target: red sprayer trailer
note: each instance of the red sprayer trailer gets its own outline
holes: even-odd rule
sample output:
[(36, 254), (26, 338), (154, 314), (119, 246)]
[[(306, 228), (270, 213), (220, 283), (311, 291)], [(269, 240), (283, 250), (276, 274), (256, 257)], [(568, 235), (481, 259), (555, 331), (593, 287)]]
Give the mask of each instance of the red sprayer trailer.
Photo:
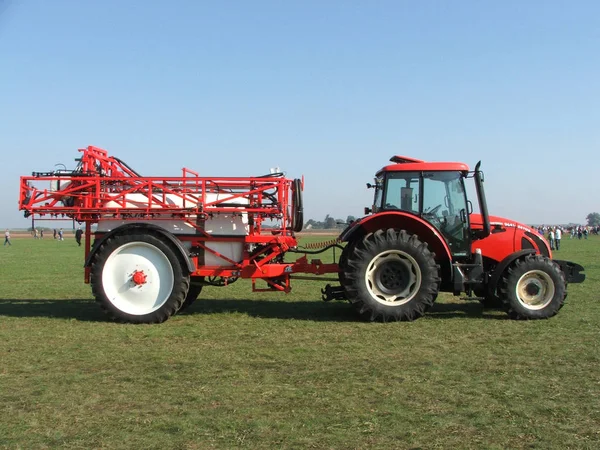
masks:
[[(488, 215), (479, 163), (473, 172), (463, 163), (428, 162), (397, 155), (375, 175), (375, 183), (366, 186), (375, 190), (373, 207), (365, 209), (365, 216), (349, 225), (334, 242), (324, 243), (320, 250), (301, 249), (295, 234), (303, 228), (303, 180), (286, 178), (281, 172), (255, 177), (202, 177), (192, 170), (183, 169), (180, 177), (143, 177), (125, 163), (97, 147), (81, 148), (76, 169), (34, 173), (21, 179), (19, 206), (26, 216), (38, 219), (72, 219), (85, 225), (85, 282), (90, 283), (94, 297), (113, 320), (140, 323), (161, 323), (196, 300), (204, 285), (226, 286), (241, 278), (251, 279), (253, 291), (290, 292), (292, 278), (335, 280), (340, 284), (324, 286), (323, 300), (349, 300), (364, 319), (384, 321), (413, 320), (424, 314), (440, 292), (474, 295), (487, 305), (504, 308), (512, 319), (538, 319), (552, 317), (564, 304), (567, 282), (583, 282), (583, 267), (569, 261), (553, 260), (548, 243), (534, 230), (520, 223)], [(337, 263), (325, 264), (306, 255), (326, 251), (334, 245), (342, 250)], [(472, 203), (466, 198), (465, 179), (474, 178), (480, 214), (473, 213)], [(286, 262), (284, 256), (292, 252), (302, 255), (293, 262)]]

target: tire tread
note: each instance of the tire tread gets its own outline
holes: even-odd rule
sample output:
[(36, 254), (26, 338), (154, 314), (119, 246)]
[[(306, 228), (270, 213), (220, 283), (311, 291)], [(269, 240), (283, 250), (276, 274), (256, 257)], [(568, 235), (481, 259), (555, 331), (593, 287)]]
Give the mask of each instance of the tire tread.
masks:
[[(429, 251), (427, 243), (420, 241), (417, 235), (411, 235), (404, 230), (389, 229), (378, 230), (365, 236), (361, 241), (354, 244), (354, 250), (347, 255), (343, 277), (345, 281), (344, 285), (348, 298), (361, 317), (368, 321), (378, 321), (382, 322), (397, 321), (412, 321), (422, 316), (432, 305), (436, 299), (440, 284), (439, 267), (435, 260), (435, 254)], [(383, 305), (372, 298), (366, 289), (363, 278), (364, 271), (374, 256), (388, 249), (398, 249), (408, 253), (421, 263), (422, 282), (419, 290), (415, 297), (405, 304), (396, 306)]]

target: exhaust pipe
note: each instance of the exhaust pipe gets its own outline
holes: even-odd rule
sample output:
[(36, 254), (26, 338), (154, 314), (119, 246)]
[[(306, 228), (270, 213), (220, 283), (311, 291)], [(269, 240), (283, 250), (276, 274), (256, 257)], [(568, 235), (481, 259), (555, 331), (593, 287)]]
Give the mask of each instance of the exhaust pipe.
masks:
[(490, 235), (491, 231), (489, 216), (483, 183), (484, 181), (484, 174), (480, 171), (481, 161), (479, 161), (476, 165), (474, 173), (475, 185), (478, 198), (479, 207), (483, 222), (483, 230), (475, 235), (475, 239), (482, 239)]

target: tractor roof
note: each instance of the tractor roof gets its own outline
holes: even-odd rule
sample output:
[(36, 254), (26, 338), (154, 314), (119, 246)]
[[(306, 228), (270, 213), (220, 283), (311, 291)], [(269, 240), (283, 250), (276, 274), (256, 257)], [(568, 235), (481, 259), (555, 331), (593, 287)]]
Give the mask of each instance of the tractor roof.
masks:
[(426, 171), (453, 171), (468, 172), (469, 168), (467, 164), (456, 162), (428, 162), (421, 160), (404, 156), (398, 156), (393, 156), (390, 160), (393, 164), (385, 166), (377, 173), (378, 175), (384, 172), (411, 171), (417, 172)]

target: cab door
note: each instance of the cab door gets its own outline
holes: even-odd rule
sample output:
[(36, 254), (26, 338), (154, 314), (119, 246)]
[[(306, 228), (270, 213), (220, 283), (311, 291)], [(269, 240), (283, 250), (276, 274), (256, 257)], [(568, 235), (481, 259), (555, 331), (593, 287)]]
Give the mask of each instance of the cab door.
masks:
[(470, 241), (468, 217), (469, 217), (463, 178), (461, 172), (423, 172), (423, 203), (421, 216), (437, 228), (446, 240), (452, 252), (455, 257), (465, 257), (470, 256)]

